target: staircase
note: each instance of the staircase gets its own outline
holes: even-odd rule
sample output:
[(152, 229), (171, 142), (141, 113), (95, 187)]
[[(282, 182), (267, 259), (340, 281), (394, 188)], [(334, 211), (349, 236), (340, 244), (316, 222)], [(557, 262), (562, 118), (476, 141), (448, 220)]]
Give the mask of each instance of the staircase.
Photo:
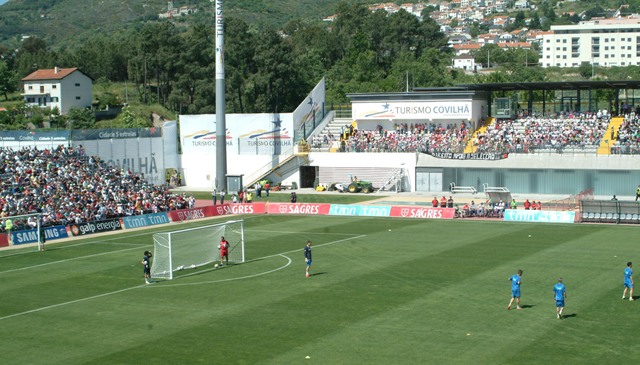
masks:
[(336, 152), (339, 147), (339, 143), (341, 136), (340, 132), (343, 127), (346, 129), (348, 126), (353, 124), (354, 128), (356, 127), (355, 122), (350, 118), (335, 118), (328, 123), (325, 127), (318, 135), (321, 139), (322, 138), (330, 133), (334, 136), (336, 142), (335, 146), (330, 143), (328, 146), (322, 146), (318, 152)]
[(404, 169), (396, 169), (389, 178), (380, 185), (378, 191), (394, 191), (398, 192), (402, 190), (401, 185), (402, 187), (402, 181), (404, 174)]
[(253, 187), (258, 182), (273, 174), (277, 175), (278, 177), (282, 177), (287, 173), (297, 169), (301, 166), (305, 166), (309, 164), (308, 152), (294, 153), (292, 148), (286, 155), (276, 157), (273, 161), (258, 169), (254, 173), (247, 175), (243, 182), (245, 188), (249, 188)]
[(468, 140), (464, 150), (464, 153), (475, 153), (477, 150), (477, 146), (475, 146), (473, 141), (478, 136), (476, 135), (485, 133), (487, 131), (488, 127), (494, 123), (496, 119), (493, 117), (488, 117), (484, 124), (474, 132), (472, 136)]
[(597, 155), (611, 155), (611, 146), (615, 143), (618, 131), (623, 123), (624, 121), (624, 117), (613, 117), (610, 121), (609, 125), (601, 141), (597, 151)]

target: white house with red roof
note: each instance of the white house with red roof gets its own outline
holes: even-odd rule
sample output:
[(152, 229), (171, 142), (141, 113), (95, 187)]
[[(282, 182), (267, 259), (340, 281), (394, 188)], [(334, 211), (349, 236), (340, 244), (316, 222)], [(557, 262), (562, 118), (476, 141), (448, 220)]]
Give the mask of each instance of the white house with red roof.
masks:
[(56, 67), (52, 69), (40, 69), (30, 74), (22, 79), (24, 100), (27, 105), (53, 109), (57, 107), (61, 114), (67, 114), (71, 108), (82, 108), (91, 107), (92, 103), (92, 79), (88, 76), (76, 68), (60, 68)]

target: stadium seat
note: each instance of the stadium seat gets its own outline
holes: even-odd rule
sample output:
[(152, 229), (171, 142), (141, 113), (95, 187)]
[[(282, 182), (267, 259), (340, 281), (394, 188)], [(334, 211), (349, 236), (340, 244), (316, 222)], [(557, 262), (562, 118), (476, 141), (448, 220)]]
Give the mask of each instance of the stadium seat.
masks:
[(612, 213), (607, 213), (606, 215), (606, 219), (610, 220), (614, 219), (614, 214)]
[(600, 219), (601, 214), (599, 212), (595, 212), (597, 213), (594, 213), (594, 219)]
[(633, 214), (631, 219), (634, 220), (638, 220), (638, 214)]
[(589, 212), (588, 215), (588, 219), (594, 219), (595, 217), (594, 213), (593, 212)]
[(621, 213), (620, 216), (620, 220), (624, 220), (626, 219), (626, 215), (625, 213)]

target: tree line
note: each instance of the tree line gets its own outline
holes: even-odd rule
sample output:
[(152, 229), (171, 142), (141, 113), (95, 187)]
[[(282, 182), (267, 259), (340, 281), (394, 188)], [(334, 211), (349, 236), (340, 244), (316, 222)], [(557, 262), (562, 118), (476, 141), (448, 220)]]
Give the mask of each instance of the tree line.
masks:
[[(499, 70), (486, 76), (468, 74), (451, 68), (451, 61), (454, 54), (438, 24), (425, 13), (422, 20), (404, 10), (391, 14), (384, 11), (371, 12), (365, 5), (341, 3), (337, 8), (335, 22), (312, 23), (301, 20), (291, 21), (280, 29), (257, 29), (240, 18), (226, 17), (225, 27), (226, 108), (228, 113), (292, 112), (322, 77), (327, 77), (327, 100), (331, 103), (347, 103), (346, 93), (404, 91), (413, 87), (432, 87), (449, 86), (462, 83), (543, 81), (548, 79), (546, 71), (538, 66), (538, 54), (535, 50), (515, 49), (504, 50), (489, 44), (474, 54), (478, 61), (500, 66)], [(58, 67), (77, 67), (99, 83), (126, 82), (136, 89), (142, 104), (160, 104), (172, 111), (182, 114), (215, 113), (215, 64), (214, 59), (215, 35), (212, 21), (201, 18), (197, 24), (188, 24), (178, 21), (149, 21), (115, 33), (105, 34), (97, 33), (80, 43), (54, 48), (41, 39), (33, 37), (24, 40), (16, 51), (0, 47), (0, 94), (6, 95), (19, 89), (19, 79), (38, 69)], [(108, 105), (115, 100), (97, 100)], [(107, 93), (102, 98), (117, 99)]]

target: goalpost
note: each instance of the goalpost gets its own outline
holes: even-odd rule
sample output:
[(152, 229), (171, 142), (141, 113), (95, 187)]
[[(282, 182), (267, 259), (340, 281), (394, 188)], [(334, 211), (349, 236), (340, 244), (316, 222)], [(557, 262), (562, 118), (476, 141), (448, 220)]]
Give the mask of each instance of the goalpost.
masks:
[(229, 262), (241, 263), (245, 261), (244, 242), (244, 220), (235, 220), (212, 225), (169, 232), (157, 233), (153, 234), (154, 244), (154, 249), (151, 273), (151, 278), (173, 279), (175, 271), (192, 268), (212, 263), (220, 260), (218, 245), (222, 235), (229, 243)]
[(46, 233), (42, 224), (42, 213), (31, 213), (27, 214), (3, 217), (0, 221), (0, 225), (7, 238), (7, 243), (11, 246), (33, 243), (37, 243), (37, 251), (44, 251), (44, 245), (46, 238)]

